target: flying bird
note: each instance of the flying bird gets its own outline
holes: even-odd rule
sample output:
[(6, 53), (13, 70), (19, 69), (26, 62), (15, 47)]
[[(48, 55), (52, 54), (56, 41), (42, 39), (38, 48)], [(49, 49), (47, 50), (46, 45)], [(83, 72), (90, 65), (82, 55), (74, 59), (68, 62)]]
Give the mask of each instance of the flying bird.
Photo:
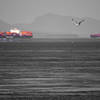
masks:
[(72, 21), (74, 25), (79, 26), (86, 20), (84, 19), (80, 21), (74, 20), (72, 17)]

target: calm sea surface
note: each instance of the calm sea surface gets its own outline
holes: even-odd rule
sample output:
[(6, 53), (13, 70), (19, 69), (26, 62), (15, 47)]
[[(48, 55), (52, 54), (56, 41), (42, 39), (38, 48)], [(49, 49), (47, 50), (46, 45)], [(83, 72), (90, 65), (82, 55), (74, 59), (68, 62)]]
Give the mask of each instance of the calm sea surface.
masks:
[[(71, 39), (67, 40), (39, 40), (23, 41), (17, 42), (19, 41), (1, 42), (0, 43), (0, 98), (3, 100), (34, 100), (40, 100), (40, 98), (43, 100), (66, 100), (66, 98), (70, 98), (67, 100), (99, 100), (100, 90), (100, 40), (83, 39), (78, 40)], [(25, 99), (29, 97), (33, 97), (29, 99)], [(34, 98), (36, 99), (31, 99)], [(79, 99), (82, 98), (84, 99)]]

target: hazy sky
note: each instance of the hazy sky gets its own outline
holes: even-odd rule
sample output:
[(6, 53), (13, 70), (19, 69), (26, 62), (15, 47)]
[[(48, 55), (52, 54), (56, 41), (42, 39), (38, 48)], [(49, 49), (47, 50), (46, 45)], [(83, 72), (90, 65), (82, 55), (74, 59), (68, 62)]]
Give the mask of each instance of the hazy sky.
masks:
[(0, 0), (0, 18), (10, 23), (30, 23), (38, 16), (45, 15), (43, 14), (50, 13), (54, 13), (62, 15), (70, 16), (85, 17), (91, 17), (96, 19), (100, 19), (100, 0)]

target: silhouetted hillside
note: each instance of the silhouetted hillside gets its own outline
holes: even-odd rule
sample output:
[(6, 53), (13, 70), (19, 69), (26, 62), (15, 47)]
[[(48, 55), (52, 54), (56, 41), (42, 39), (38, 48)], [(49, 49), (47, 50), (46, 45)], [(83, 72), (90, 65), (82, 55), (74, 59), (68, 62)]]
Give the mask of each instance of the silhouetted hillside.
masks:
[(56, 33), (58, 32), (59, 33), (63, 32), (61, 33), (66, 33), (67, 31), (67, 34), (72, 32), (72, 28), (71, 17), (57, 15), (51, 14), (46, 14), (48, 15), (41, 16), (37, 18), (36, 19), (32, 24), (32, 29), (33, 27), (36, 32), (38, 31), (39, 32), (51, 32), (49, 33), (53, 32), (57, 32)]

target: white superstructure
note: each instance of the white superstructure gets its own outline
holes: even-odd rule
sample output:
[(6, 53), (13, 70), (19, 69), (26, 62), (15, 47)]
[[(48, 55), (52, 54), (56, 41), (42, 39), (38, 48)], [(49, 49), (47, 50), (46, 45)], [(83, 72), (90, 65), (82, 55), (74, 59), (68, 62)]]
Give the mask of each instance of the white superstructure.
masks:
[(20, 35), (21, 36), (22, 35), (20, 30), (16, 28), (12, 29), (9, 31), (12, 33), (16, 33)]

